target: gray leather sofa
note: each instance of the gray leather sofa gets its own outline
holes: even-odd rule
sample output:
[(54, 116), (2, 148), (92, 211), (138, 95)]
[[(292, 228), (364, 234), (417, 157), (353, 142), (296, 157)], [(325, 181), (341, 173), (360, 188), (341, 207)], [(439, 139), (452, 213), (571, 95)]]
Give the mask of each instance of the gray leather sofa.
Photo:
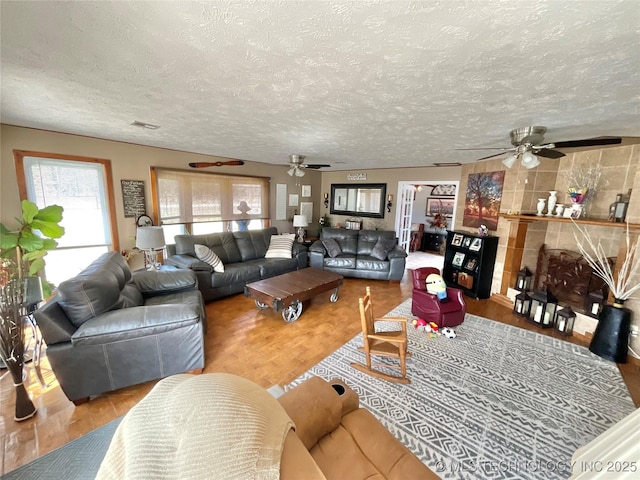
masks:
[[(400, 281), (404, 275), (407, 253), (397, 245), (397, 239), (394, 231), (362, 230), (352, 230), (336, 228), (323, 228), (320, 239), (315, 242), (309, 247), (311, 267), (329, 270), (347, 277)], [(386, 254), (386, 258), (382, 259), (371, 256), (380, 239), (384, 239), (392, 247)], [(327, 240), (334, 240), (339, 247), (332, 257), (323, 242)]]
[[(175, 235), (175, 245), (167, 245), (169, 256), (165, 263), (180, 268), (193, 270), (197, 274), (199, 288), (206, 302), (226, 296), (244, 292), (245, 284), (308, 267), (307, 247), (294, 241), (292, 248), (292, 258), (265, 258), (272, 235), (279, 234), (274, 226), (266, 229), (234, 232), (225, 232), (201, 235)], [(194, 244), (200, 244), (209, 247), (224, 263), (224, 272), (214, 272), (212, 266), (198, 259), (195, 253)]]
[(195, 274), (186, 270), (143, 272), (131, 272), (127, 263), (119, 252), (109, 252), (102, 255), (78, 275), (60, 284), (56, 295), (34, 314), (47, 346), (47, 357), (65, 395), (76, 404), (84, 403), (89, 396), (180, 373), (204, 368), (204, 334), (206, 320), (203, 303)]

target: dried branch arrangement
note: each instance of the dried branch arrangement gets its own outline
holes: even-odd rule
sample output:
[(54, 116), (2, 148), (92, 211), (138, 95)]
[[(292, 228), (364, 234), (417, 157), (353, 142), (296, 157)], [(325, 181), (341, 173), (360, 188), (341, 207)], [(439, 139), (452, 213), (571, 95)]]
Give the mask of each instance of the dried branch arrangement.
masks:
[(582, 240), (574, 230), (574, 236), (580, 252), (588, 263), (593, 269), (595, 274), (602, 278), (609, 288), (615, 298), (623, 301), (632, 297), (640, 288), (640, 256), (636, 256), (639, 250), (640, 241), (640, 237), (633, 243), (631, 243), (628, 222), (626, 228), (626, 253), (624, 261), (619, 270), (617, 277), (614, 276), (611, 266), (607, 260), (607, 256), (603, 247), (600, 241), (595, 244), (586, 229), (573, 222), (575, 228), (580, 232)]

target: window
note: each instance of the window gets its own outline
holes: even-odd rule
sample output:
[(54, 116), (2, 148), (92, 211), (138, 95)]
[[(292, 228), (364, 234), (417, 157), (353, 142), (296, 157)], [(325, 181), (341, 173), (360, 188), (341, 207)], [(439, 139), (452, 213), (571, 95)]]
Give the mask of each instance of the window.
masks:
[(263, 228), (269, 223), (269, 178), (214, 174), (206, 172), (196, 172), (152, 167), (151, 172), (154, 203), (154, 213), (158, 215), (159, 223), (164, 227), (166, 239), (170, 239), (178, 233), (190, 232), (196, 234)]
[(48, 253), (46, 257), (45, 275), (47, 280), (57, 285), (64, 280), (73, 277), (104, 252), (118, 249), (116, 224), (112, 214), (114, 210), (113, 191), (107, 187), (111, 184), (110, 162), (106, 160), (32, 152), (15, 151), (16, 169), (19, 182), (21, 199), (28, 199), (37, 204), (39, 208), (54, 204), (61, 205), (64, 209), (61, 225), (65, 227), (65, 234), (59, 240), (57, 249)]

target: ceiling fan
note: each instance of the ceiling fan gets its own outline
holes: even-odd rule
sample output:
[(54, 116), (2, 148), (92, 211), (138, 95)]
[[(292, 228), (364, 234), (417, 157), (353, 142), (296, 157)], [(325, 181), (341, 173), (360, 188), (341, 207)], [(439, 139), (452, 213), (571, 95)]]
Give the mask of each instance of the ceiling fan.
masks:
[(503, 151), (477, 159), (478, 161), (487, 159), (502, 155), (508, 152), (514, 152), (501, 162), (510, 169), (520, 157), (522, 164), (525, 168), (531, 169), (541, 164), (536, 156), (555, 159), (565, 156), (565, 154), (555, 149), (564, 148), (571, 148), (618, 144), (622, 142), (622, 137), (601, 137), (579, 140), (566, 141), (544, 144), (544, 135), (547, 130), (544, 126), (532, 126), (530, 127), (518, 128), (510, 131), (510, 136), (513, 147), (503, 147), (463, 148), (458, 150), (494, 150), (499, 149)]
[(305, 155), (292, 154), (288, 156), (290, 161), (289, 165), (290, 169), (286, 172), (291, 176), (301, 177), (305, 175), (305, 173), (303, 169), (307, 168), (312, 169), (318, 169), (332, 166), (328, 164), (304, 164)]

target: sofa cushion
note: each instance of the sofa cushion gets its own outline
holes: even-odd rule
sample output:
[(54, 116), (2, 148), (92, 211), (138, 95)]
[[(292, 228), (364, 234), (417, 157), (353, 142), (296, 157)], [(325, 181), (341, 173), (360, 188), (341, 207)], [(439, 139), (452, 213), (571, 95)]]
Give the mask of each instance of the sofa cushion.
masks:
[(242, 259), (236, 240), (232, 232), (222, 232), (218, 233), (201, 235), (175, 235), (175, 249), (177, 255), (189, 255), (197, 259), (195, 251), (195, 243), (205, 245), (220, 258), (225, 266), (231, 263), (241, 262)]
[(260, 280), (260, 265), (252, 262), (241, 262), (227, 265), (224, 273), (212, 273), (211, 278), (211, 285), (213, 288), (218, 287), (222, 287), (239, 283), (245, 283)]
[(340, 268), (349, 268), (356, 269), (356, 259), (355, 255), (340, 254), (338, 257), (333, 258), (329, 257), (325, 257), (323, 262), (325, 267)]
[(188, 305), (171, 304), (130, 308), (125, 311), (110, 311), (87, 321), (72, 335), (72, 342), (73, 346), (92, 345), (100, 345), (117, 342), (130, 341), (135, 338), (144, 337), (158, 334), (192, 325), (200, 321), (200, 307), (195, 305)]
[(298, 262), (296, 258), (287, 259), (281, 258), (270, 258), (261, 260), (257, 264), (259, 265), (260, 269), (261, 278), (268, 278), (297, 270)]
[(337, 241), (333, 238), (327, 238), (321, 241), (323, 245), (327, 251), (328, 255), (333, 258), (338, 256), (342, 251)]
[(122, 308), (127, 308), (136, 306), (140, 306), (144, 304), (144, 299), (142, 294), (133, 281), (134, 280), (130, 280), (124, 287), (121, 292), (121, 298), (123, 302)]
[(264, 258), (292, 258), (292, 247), (295, 236), (294, 234), (284, 234), (282, 235), (275, 235), (271, 236), (270, 243), (269, 247), (264, 256)]
[(357, 255), (370, 255), (380, 238), (389, 239), (393, 239), (395, 242), (396, 236), (395, 231), (377, 230), (361, 230), (358, 238), (357, 249)]
[(224, 265), (221, 259), (212, 251), (207, 247), (203, 245), (199, 244), (195, 244), (194, 247), (196, 256), (202, 261), (212, 266), (214, 271), (220, 273), (224, 272)]
[(329, 227), (331, 228), (323, 228), (321, 235), (321, 240), (332, 238), (337, 242), (340, 247), (342, 252), (348, 254), (356, 254), (358, 243), (359, 230), (351, 230)]
[(375, 258), (379, 260), (386, 260), (389, 252), (395, 247), (396, 243), (396, 239), (380, 237), (372, 250), (370, 255)]
[(390, 267), (390, 262), (385, 260), (379, 260), (371, 256), (360, 256), (360, 255), (356, 257), (356, 263), (355, 268), (359, 270), (378, 271), (389, 271)]
[(260, 258), (264, 258), (270, 243), (271, 236), (278, 234), (276, 227), (270, 227), (266, 229), (233, 232), (233, 236), (237, 245), (241, 257), (241, 261), (245, 261)]

